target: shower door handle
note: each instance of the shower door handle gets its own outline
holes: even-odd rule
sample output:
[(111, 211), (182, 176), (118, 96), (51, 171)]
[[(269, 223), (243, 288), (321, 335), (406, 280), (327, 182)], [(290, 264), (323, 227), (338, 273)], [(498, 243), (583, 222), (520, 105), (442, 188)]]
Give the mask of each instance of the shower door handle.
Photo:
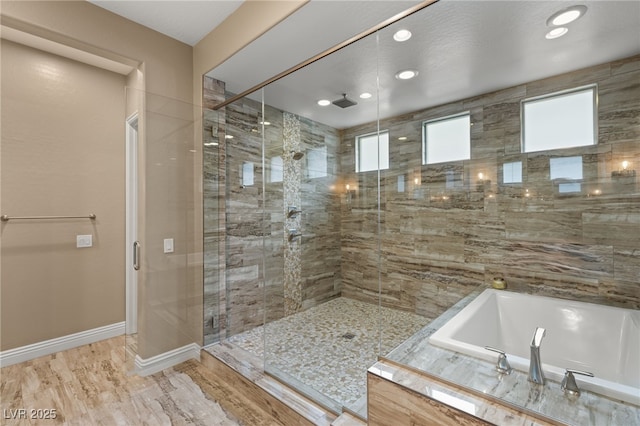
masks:
[(134, 270), (139, 270), (140, 266), (139, 262), (140, 256), (140, 250), (141, 244), (137, 241), (136, 240), (133, 244), (133, 266)]

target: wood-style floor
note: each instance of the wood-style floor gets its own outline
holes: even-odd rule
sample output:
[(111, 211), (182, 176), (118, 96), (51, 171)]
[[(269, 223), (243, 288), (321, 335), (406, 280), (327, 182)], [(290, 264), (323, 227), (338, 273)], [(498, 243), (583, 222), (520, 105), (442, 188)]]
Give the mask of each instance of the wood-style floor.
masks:
[[(126, 374), (125, 361), (124, 337), (117, 337), (0, 369), (0, 425), (9, 425), (109, 425), (280, 425), (278, 421), (248, 401), (235, 399), (223, 385), (217, 385), (210, 371), (196, 361), (189, 361), (147, 377), (131, 376)], [(37, 419), (46, 416), (51, 417), (55, 409), (55, 419)]]

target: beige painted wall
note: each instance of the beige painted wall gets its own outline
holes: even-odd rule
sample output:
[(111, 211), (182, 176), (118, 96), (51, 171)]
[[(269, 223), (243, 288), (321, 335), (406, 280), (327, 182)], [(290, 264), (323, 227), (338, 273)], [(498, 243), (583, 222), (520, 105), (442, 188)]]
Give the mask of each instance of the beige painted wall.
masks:
[[(124, 19), (84, 1), (3, 1), (0, 8), (3, 24), (85, 50), (105, 54), (113, 59), (122, 58), (138, 64), (144, 75), (143, 80), (130, 75), (126, 84), (136, 81), (148, 92), (171, 99), (181, 112), (189, 108), (178, 101), (200, 105), (202, 96), (202, 75), (219, 64), (303, 5), (309, 0), (282, 1), (258, 0), (245, 2), (226, 22), (207, 36), (194, 48)], [(146, 358), (192, 342), (202, 342), (202, 203), (201, 188), (202, 158), (200, 126), (196, 125), (193, 145), (194, 155), (178, 157), (180, 164), (160, 172), (142, 173), (154, 179), (141, 182), (141, 216), (153, 217), (152, 228), (143, 218), (139, 238), (146, 242), (143, 253), (143, 265), (154, 272), (150, 286), (140, 288), (140, 335), (147, 333), (148, 337), (140, 340), (139, 355)], [(21, 341), (30, 342), (61, 335), (56, 333), (46, 337), (25, 334), (29, 328), (21, 319), (3, 310), (3, 324), (17, 322), (25, 335)], [(176, 239), (176, 252), (170, 258), (162, 253), (162, 238)], [(38, 311), (29, 319), (32, 324), (57, 321), (58, 313), (52, 318)], [(5, 303), (5, 284), (16, 278), (2, 270), (2, 302)], [(147, 157), (155, 155), (152, 147), (142, 147), (141, 165), (145, 168)], [(146, 308), (152, 303), (163, 307), (150, 313)], [(59, 265), (63, 268), (75, 262), (61, 258)], [(199, 110), (194, 108), (194, 124), (200, 120)], [(73, 293), (82, 293), (82, 286), (68, 289)], [(5, 343), (2, 335), (4, 349), (23, 343)], [(6, 196), (2, 194), (0, 206), (4, 206)], [(169, 268), (172, 273), (155, 273)], [(91, 306), (83, 306), (88, 313), (93, 310)], [(123, 300), (113, 302), (123, 308)], [(180, 182), (167, 187), (166, 182)], [(119, 129), (124, 138), (124, 125)], [(5, 94), (3, 89), (2, 101), (5, 105)], [(162, 317), (162, 312), (173, 313)], [(161, 329), (163, 333), (150, 333)], [(127, 115), (132, 111), (128, 105)]]
[(134, 23), (85, 1), (68, 1), (48, 0), (40, 1), (2, 0), (0, 9), (3, 21), (18, 22), (36, 32), (40, 32), (49, 38), (65, 38), (69, 42), (90, 50), (95, 48), (145, 64), (145, 83), (146, 91), (189, 102), (191, 101), (192, 80), (192, 47), (138, 24)]
[[(95, 221), (84, 219), (40, 221), (12, 220), (1, 224), (2, 248), (1, 350), (5, 350), (118, 322), (124, 321), (124, 166), (124, 76), (3, 40), (2, 45), (2, 154), (1, 175), (2, 213), (14, 216), (49, 215), (98, 215)], [(93, 248), (76, 248), (77, 234), (93, 235)]]
[[(180, 165), (149, 173), (144, 169), (148, 156), (163, 147), (156, 145), (140, 147), (141, 175), (153, 174), (153, 179), (141, 181), (140, 206), (141, 218), (139, 239), (145, 242), (143, 256), (143, 268), (150, 271), (171, 269), (171, 273), (142, 275), (142, 283), (149, 283), (150, 292), (142, 285), (139, 294), (139, 330), (163, 329), (165, 333), (140, 340), (139, 353), (145, 358), (194, 342), (202, 341), (202, 283), (192, 271), (198, 268), (198, 254), (192, 251), (202, 236), (194, 233), (196, 204), (192, 198), (185, 199), (181, 196), (195, 186), (194, 164), (198, 162), (197, 156), (180, 156)], [(192, 95), (192, 47), (113, 14), (84, 1), (1, 1), (2, 24), (94, 53), (98, 52), (113, 59), (124, 58), (138, 64), (144, 79), (132, 74), (126, 79), (128, 85), (134, 82), (148, 92), (190, 103)], [(3, 327), (10, 323), (20, 329), (21, 339), (1, 342), (3, 349), (48, 338), (59, 337), (68, 333), (123, 320), (122, 315), (112, 318), (97, 319), (98, 306), (74, 300), (92, 318), (90, 323), (81, 323), (76, 315), (72, 320), (63, 312), (46, 313), (36, 308), (27, 320), (11, 310), (4, 310), (4, 304), (15, 303), (16, 311), (28, 309), (29, 302), (24, 301), (19, 304), (11, 301), (29, 299), (24, 287), (17, 288), (16, 293), (9, 298), (6, 289), (22, 277), (6, 272), (3, 240), (2, 262), (3, 266), (2, 279)], [(60, 246), (48, 246), (46, 250), (59, 257), (58, 268), (69, 268), (76, 264), (76, 260), (62, 256)], [(165, 316), (165, 323), (158, 320), (157, 311), (151, 312), (146, 308), (160, 299), (166, 311), (179, 312), (177, 316)], [(120, 275), (121, 292), (118, 300), (99, 300), (100, 305), (116, 305), (116, 309), (122, 314), (124, 307), (124, 276)], [(86, 279), (81, 279), (73, 285), (67, 283), (67, 295), (81, 297), (86, 289)], [(162, 238), (175, 238), (176, 251), (170, 259), (162, 252)], [(44, 336), (38, 331), (42, 324), (65, 322), (65, 327), (56, 325), (56, 331)], [(117, 133), (124, 153), (124, 110), (117, 123)], [(106, 179), (124, 181), (124, 167)], [(153, 228), (148, 227), (144, 218), (147, 213), (154, 217)], [(9, 201), (8, 194), (3, 192), (0, 202), (3, 210)], [(9, 180), (10, 173), (3, 168), (1, 181)], [(122, 240), (119, 262), (124, 262), (124, 240)], [(85, 278), (95, 280), (97, 275), (88, 270)], [(3, 83), (2, 104), (6, 109), (5, 88)], [(7, 155), (3, 136), (2, 147), (4, 159)], [(3, 75), (8, 61), (2, 58)], [(164, 182), (178, 182), (181, 184), (168, 186)], [(124, 209), (120, 210), (119, 217), (124, 221)], [(198, 146), (193, 139), (191, 148)], [(39, 291), (46, 287), (40, 282)], [(124, 97), (121, 89), (118, 96)]]

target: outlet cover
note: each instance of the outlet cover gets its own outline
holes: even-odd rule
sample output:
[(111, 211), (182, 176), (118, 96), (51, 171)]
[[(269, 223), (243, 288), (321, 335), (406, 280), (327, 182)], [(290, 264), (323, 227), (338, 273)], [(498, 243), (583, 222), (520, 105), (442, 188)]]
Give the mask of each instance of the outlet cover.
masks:
[(168, 238), (170, 239), (164, 239), (164, 253), (173, 253), (174, 251), (174, 239), (172, 238)]
[(77, 248), (85, 248), (92, 247), (92, 235), (78, 235), (76, 236)]

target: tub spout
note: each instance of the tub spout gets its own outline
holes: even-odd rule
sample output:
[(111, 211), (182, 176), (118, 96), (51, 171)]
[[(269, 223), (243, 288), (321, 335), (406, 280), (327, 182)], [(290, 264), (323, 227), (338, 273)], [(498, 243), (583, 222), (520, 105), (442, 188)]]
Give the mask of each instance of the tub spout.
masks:
[(528, 380), (534, 383), (544, 385), (545, 383), (545, 379), (541, 364), (540, 352), (540, 348), (542, 340), (546, 332), (545, 328), (537, 327), (535, 331), (531, 342), (530, 349), (531, 354), (530, 359), (529, 375)]

